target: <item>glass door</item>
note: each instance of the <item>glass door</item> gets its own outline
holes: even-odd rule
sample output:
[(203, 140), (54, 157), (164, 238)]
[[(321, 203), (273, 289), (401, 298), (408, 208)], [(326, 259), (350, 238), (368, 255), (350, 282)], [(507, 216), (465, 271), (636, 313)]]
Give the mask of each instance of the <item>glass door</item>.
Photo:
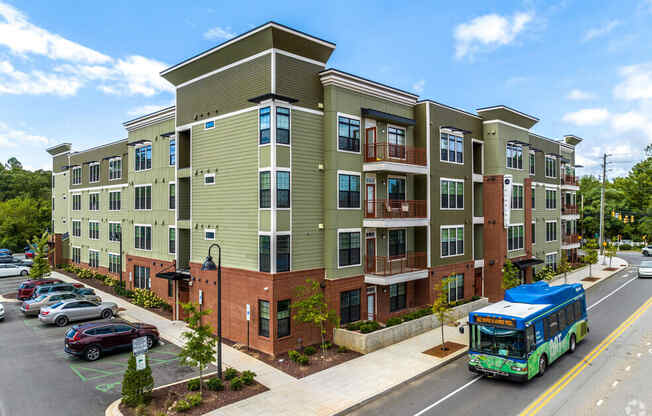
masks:
[(376, 160), (377, 156), (376, 145), (376, 127), (366, 128), (366, 160), (371, 161)]
[(367, 198), (366, 216), (371, 218), (375, 218), (375, 204), (376, 206), (375, 199), (375, 184), (366, 184), (366, 200)]

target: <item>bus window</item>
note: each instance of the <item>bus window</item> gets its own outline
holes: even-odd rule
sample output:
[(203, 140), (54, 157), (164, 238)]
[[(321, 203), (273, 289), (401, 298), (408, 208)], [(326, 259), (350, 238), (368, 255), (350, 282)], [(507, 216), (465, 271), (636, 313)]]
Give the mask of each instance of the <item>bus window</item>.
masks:
[(574, 303), (573, 307), (574, 305), (575, 316), (576, 320), (581, 319), (582, 315), (581, 304), (579, 300), (575, 302)]
[(551, 338), (558, 334), (559, 329), (557, 319), (557, 314), (553, 314), (548, 317), (548, 334), (549, 338)]
[(548, 340), (550, 336), (550, 317), (547, 317), (543, 319), (544, 335), (544, 340)]
[(575, 321), (574, 313), (574, 309), (573, 304), (568, 304), (565, 309), (566, 313), (566, 318), (568, 326), (569, 325), (573, 324)]
[(535, 351), (536, 347), (535, 330), (534, 325), (532, 325), (526, 329), (527, 347), (527, 352)]
[(558, 312), (559, 331), (561, 332), (562, 331), (566, 328), (566, 316), (565, 309), (561, 308)]

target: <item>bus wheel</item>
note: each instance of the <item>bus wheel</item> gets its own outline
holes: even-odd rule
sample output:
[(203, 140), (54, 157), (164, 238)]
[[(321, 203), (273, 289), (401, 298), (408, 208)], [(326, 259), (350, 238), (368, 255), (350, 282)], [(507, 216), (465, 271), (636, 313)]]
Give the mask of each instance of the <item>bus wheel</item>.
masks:
[(576, 348), (576, 339), (575, 334), (572, 334), (570, 339), (569, 348), (569, 352), (573, 354)]
[(541, 376), (545, 373), (547, 365), (547, 359), (545, 355), (542, 355), (539, 360), (539, 370), (538, 375)]

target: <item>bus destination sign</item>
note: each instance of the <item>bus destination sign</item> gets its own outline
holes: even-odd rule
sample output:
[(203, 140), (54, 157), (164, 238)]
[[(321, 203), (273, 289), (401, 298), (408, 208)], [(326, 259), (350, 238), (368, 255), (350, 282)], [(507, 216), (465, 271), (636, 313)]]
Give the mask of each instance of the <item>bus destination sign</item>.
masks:
[(481, 316), (476, 315), (475, 318), (476, 323), (496, 325), (510, 327), (515, 327), (516, 325), (515, 320), (506, 318), (499, 317)]

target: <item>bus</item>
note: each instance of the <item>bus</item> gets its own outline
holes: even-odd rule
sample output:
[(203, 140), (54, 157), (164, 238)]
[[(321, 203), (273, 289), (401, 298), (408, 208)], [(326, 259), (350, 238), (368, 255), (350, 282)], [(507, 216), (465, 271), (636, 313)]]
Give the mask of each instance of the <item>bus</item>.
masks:
[(469, 328), (470, 335), (468, 368), (472, 372), (493, 377), (502, 377), (525, 382), (538, 375), (543, 375), (547, 367), (566, 352), (574, 352), (577, 343), (584, 339), (589, 332), (585, 293), (581, 284), (565, 284), (557, 286), (549, 286), (546, 282), (541, 281), (531, 284), (526, 284), (507, 290), (503, 300), (478, 310), (469, 314)]

